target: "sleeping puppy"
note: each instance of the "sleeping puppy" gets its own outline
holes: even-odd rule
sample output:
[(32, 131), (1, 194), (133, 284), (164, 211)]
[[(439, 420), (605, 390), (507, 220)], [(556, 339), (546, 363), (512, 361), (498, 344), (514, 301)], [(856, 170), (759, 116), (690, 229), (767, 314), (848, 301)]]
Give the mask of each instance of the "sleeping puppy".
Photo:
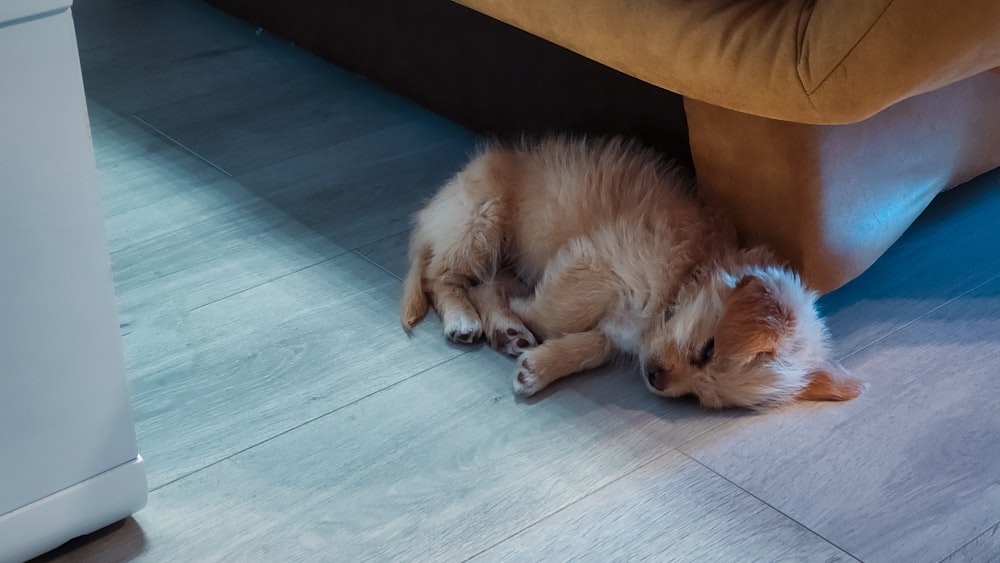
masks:
[(644, 383), (655, 393), (670, 397), (692, 394), (708, 407), (741, 406), (761, 408), (795, 400), (847, 400), (859, 395), (861, 384), (832, 359), (828, 333), (815, 308), (816, 295), (764, 248), (740, 249), (732, 226), (696, 200), (691, 183), (679, 168), (661, 160), (653, 151), (620, 138), (598, 141), (551, 138), (531, 146), (485, 148), (451, 179), (418, 215), (410, 249), (410, 268), (406, 278), (400, 321), (408, 331), (425, 316), (431, 304), (442, 320), (446, 337), (466, 344), (484, 336), (493, 346), (518, 358), (513, 383), (517, 394), (532, 395), (561, 377), (607, 363), (619, 353), (638, 358)]

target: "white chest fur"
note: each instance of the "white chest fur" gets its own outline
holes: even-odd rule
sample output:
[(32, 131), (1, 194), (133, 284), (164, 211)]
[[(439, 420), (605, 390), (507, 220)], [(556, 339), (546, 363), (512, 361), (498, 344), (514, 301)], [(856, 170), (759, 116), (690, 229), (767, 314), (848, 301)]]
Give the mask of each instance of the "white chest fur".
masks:
[(618, 308), (602, 320), (597, 328), (611, 339), (616, 349), (629, 354), (637, 354), (640, 350), (642, 338), (642, 330), (648, 320), (649, 311), (646, 301), (632, 296), (623, 298)]

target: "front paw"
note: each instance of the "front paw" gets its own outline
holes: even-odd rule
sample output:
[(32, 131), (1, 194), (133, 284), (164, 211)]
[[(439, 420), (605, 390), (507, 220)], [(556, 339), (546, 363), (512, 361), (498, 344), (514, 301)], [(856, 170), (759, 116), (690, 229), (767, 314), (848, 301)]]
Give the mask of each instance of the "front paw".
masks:
[(515, 375), (513, 382), (513, 387), (515, 394), (525, 397), (531, 396), (540, 391), (546, 386), (545, 382), (538, 376), (535, 365), (531, 357), (531, 352), (522, 353), (516, 362)]
[(463, 344), (470, 344), (482, 337), (482, 325), (479, 318), (473, 318), (458, 314), (446, 316), (443, 328), (446, 337), (455, 342)]

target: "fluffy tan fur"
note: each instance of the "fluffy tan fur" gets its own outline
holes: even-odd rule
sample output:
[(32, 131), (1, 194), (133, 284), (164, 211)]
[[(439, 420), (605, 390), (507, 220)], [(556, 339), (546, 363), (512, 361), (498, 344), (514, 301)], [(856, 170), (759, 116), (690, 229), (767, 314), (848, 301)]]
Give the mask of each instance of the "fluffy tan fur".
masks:
[(478, 154), (419, 213), (410, 248), (411, 266), (406, 280), (400, 320), (409, 330), (433, 307), (442, 319), (445, 335), (458, 342), (472, 342), (484, 336), (494, 346), (518, 358), (514, 382), (515, 392), (530, 396), (565, 375), (603, 365), (620, 352), (638, 358), (644, 381), (653, 392), (667, 396), (696, 395), (706, 406), (770, 406), (793, 399), (844, 400), (857, 396), (862, 386), (830, 358), (829, 336), (815, 309), (816, 295), (806, 289), (793, 272), (783, 267), (764, 248), (740, 249), (730, 224), (696, 201), (691, 184), (680, 169), (662, 161), (653, 151), (622, 139), (589, 141), (552, 138), (529, 147), (489, 147)]

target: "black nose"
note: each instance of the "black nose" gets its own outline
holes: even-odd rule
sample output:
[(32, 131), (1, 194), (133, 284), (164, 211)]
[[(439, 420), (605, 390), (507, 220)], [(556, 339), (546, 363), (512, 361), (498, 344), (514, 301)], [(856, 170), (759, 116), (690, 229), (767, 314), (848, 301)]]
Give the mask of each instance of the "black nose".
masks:
[(647, 376), (649, 383), (653, 388), (661, 391), (664, 390), (668, 382), (668, 372), (659, 366), (653, 366), (650, 371), (647, 372)]

